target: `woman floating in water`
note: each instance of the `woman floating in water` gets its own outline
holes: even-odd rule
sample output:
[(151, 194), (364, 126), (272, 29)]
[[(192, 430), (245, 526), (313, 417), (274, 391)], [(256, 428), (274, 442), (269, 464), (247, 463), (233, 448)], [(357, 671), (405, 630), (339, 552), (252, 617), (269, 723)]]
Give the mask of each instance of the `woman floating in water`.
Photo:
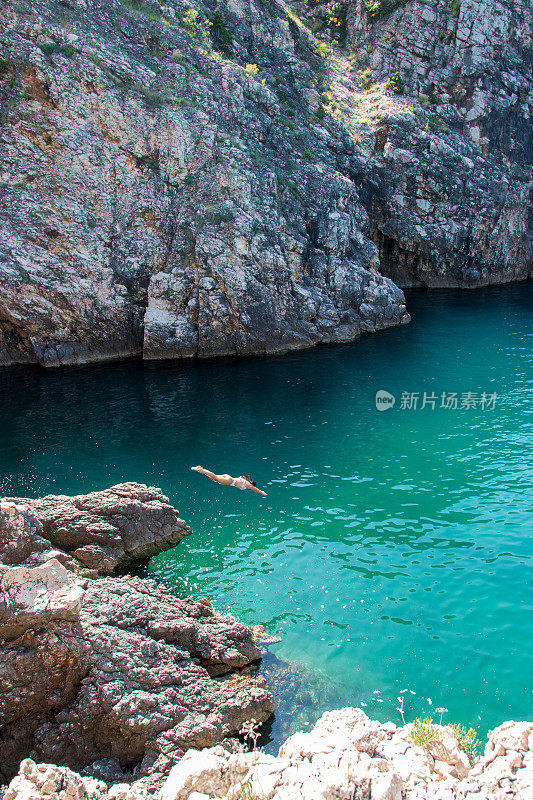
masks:
[(190, 469), (208, 477), (213, 481), (225, 486), (234, 486), (242, 490), (249, 489), (266, 497), (266, 493), (256, 487), (256, 483), (252, 479), (250, 475), (233, 478), (228, 474), (216, 474), (200, 466), (195, 466)]

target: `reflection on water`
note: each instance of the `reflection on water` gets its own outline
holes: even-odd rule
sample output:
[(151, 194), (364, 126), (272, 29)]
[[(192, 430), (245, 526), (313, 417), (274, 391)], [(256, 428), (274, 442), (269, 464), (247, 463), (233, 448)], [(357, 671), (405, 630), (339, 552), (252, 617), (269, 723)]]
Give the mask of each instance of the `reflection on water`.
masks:
[[(533, 653), (528, 643), (533, 632), (532, 541), (532, 399), (533, 283), (468, 292), (439, 291), (409, 295), (412, 324), (365, 337), (351, 345), (328, 347), (281, 357), (156, 364), (137, 361), (52, 371), (23, 367), (0, 371), (1, 420), (0, 437), (1, 491), (13, 495), (86, 492), (129, 479), (161, 486), (195, 532), (175, 549), (152, 559), (147, 572), (183, 593), (212, 597), (215, 606), (283, 637), (265, 666), (277, 688), (278, 710), (270, 737), (277, 742), (295, 718), (302, 727), (332, 705), (359, 704), (379, 719), (396, 718), (396, 696), (404, 688), (408, 719), (441, 704), (450, 710), (449, 720), (476, 725), (482, 733), (507, 718), (532, 718)], [(429, 409), (376, 411), (374, 399), (379, 388), (401, 397), (402, 392), (497, 392), (496, 409)], [(235, 474), (251, 472), (268, 497), (221, 487), (190, 471), (194, 463)]]

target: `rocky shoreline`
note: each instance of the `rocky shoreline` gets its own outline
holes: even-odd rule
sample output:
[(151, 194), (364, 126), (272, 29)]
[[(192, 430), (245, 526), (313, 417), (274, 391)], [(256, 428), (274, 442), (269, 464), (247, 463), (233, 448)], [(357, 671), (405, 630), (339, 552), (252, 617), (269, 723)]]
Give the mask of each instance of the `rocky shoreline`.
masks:
[(164, 774), (189, 747), (208, 747), (238, 733), (245, 720), (265, 721), (273, 711), (273, 699), (261, 679), (246, 677), (224, 680), (219, 677), (259, 659), (262, 654), (252, 630), (231, 617), (215, 614), (208, 600), (178, 599), (156, 582), (130, 576), (110, 577), (118, 566), (171, 547), (191, 532), (160, 490), (129, 482), (104, 491), (76, 497), (51, 496), (37, 500), (5, 499), (0, 502), (0, 680), (3, 690), (0, 702), (2, 745), (0, 752), (0, 778), (12, 779), (23, 756), (67, 766), (116, 781)]
[(411, 740), (412, 725), (373, 722), (358, 708), (325, 713), (311, 732), (295, 734), (286, 741), (276, 758), (259, 751), (245, 752), (235, 737), (246, 724), (259, 725), (273, 713), (274, 701), (263, 680), (235, 671), (261, 658), (256, 631), (229, 616), (218, 616), (207, 600), (179, 599), (151, 580), (113, 574), (117, 568), (175, 545), (192, 532), (159, 489), (127, 482), (104, 491), (73, 497), (53, 496), (37, 499), (6, 498), (0, 501), (0, 721), (0, 783), (9, 783), (3, 800), (208, 800), (212, 798), (260, 800), (421, 800), (428, 797), (437, 800), (530, 800), (533, 790), (533, 723), (506, 722), (490, 734), (483, 759), (472, 765), (451, 727), (434, 726), (434, 736), (425, 746), (415, 747)]
[(59, 366), (141, 354), (146, 359), (265, 354), (354, 339), (357, 335), (410, 321), (401, 286), (473, 287), (528, 278), (532, 262), (531, 118), (533, 113), (531, 28), (528, 2), (442, 1), (375, 2), (376, 15), (362, 2), (336, 3), (329, 31), (324, 29), (325, 2), (284, 4), (275, 0), (225, 0), (192, 4), (185, 0), (35, 0), (30, 4), (7, 0), (0, 24), (0, 112), (2, 116), (2, 204), (0, 215), (0, 365), (26, 363)]
[(450, 727), (435, 725), (435, 738), (424, 747), (412, 746), (412, 724), (398, 727), (392, 723), (383, 724), (369, 719), (361, 709), (345, 708), (324, 714), (311, 732), (294, 734), (282, 746), (277, 757), (259, 751), (233, 752), (223, 745), (201, 750), (189, 749), (164, 780), (109, 784), (96, 778), (78, 774), (67, 768), (24, 760), (17, 775), (6, 790), (3, 800), (152, 800), (261, 800), (530, 800), (533, 794), (533, 723), (507, 721), (490, 733), (484, 756), (472, 765)]

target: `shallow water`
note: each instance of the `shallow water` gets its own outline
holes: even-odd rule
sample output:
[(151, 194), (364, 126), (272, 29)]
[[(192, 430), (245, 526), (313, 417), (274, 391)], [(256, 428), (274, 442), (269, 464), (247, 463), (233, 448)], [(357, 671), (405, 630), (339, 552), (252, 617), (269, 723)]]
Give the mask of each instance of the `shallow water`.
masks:
[[(397, 696), (403, 696), (406, 720), (446, 706), (445, 720), (474, 725), (482, 733), (506, 719), (533, 719), (532, 451), (533, 435), (533, 282), (466, 292), (443, 290), (408, 294), (412, 324), (367, 336), (350, 345), (326, 347), (279, 357), (154, 364), (135, 361), (53, 371), (22, 367), (0, 370), (1, 413), (0, 446), (1, 493), (16, 495), (87, 492), (129, 479), (162, 486), (195, 533), (173, 550), (152, 559), (148, 571), (182, 593), (213, 598), (215, 606), (283, 637), (271, 650), (277, 658), (291, 662), (288, 681), (274, 657), (264, 665), (281, 699), (271, 734), (273, 748), (292, 727), (308, 724), (331, 705), (361, 704), (372, 717), (399, 720)], [(188, 470), (194, 463), (236, 475), (250, 471), (268, 497), (219, 486)], [(441, 392), (497, 393), (495, 408), (440, 408)], [(436, 408), (401, 409), (401, 393), (436, 393)], [(398, 397), (393, 409), (377, 412), (374, 394), (382, 388)]]

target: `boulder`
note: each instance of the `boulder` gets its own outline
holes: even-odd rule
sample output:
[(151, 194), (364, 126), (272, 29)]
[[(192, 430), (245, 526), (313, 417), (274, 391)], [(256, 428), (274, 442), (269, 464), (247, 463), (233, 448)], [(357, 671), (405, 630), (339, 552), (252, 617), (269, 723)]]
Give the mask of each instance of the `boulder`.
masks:
[[(400, 728), (370, 720), (360, 709), (346, 708), (325, 713), (310, 732), (293, 734), (282, 746), (277, 759), (260, 752), (229, 754), (220, 747), (201, 752), (190, 751), (173, 769), (162, 787), (158, 800), (185, 800), (193, 796), (190, 792), (200, 792), (203, 799), (231, 800), (236, 797), (252, 797), (260, 800), (416, 800), (531, 800), (533, 753), (529, 748), (532, 723), (506, 723), (490, 735), (487, 750), (491, 755), (495, 745), (505, 745), (509, 750), (499, 751), (489, 775), (481, 762), (472, 770), (450, 727), (435, 725), (435, 739), (425, 748), (413, 747), (410, 742), (411, 724)], [(509, 776), (509, 753), (522, 754), (520, 768), (516, 759), (514, 774)]]
[(0, 568), (0, 639), (16, 639), (30, 628), (35, 629), (45, 627), (55, 621), (74, 621), (78, 619), (84, 590), (77, 579), (55, 558), (51, 558), (42, 565), (32, 568), (22, 567)]
[[(228, 616), (219, 616), (203, 602), (176, 598), (154, 582), (137, 578), (110, 578), (91, 581), (74, 600), (82, 605), (66, 612), (57, 599), (55, 613), (40, 607), (45, 601), (39, 590), (35, 595), (30, 591), (24, 626), (34, 623), (22, 636), (0, 647), (0, 681), (4, 690), (0, 699), (3, 745), (0, 755), (0, 769), (7, 777), (14, 773), (22, 756), (30, 754), (38, 760), (81, 769), (102, 759), (117, 759), (124, 777), (166, 771), (190, 747), (214, 746), (225, 737), (236, 734), (246, 720), (264, 721), (273, 712), (273, 700), (260, 679), (212, 680), (216, 676), (260, 658), (261, 652), (254, 642), (251, 629)], [(54, 564), (50, 586), (60, 594), (63, 590), (57, 575), (70, 574), (58, 564)]]
[[(219, 745), (202, 750), (191, 749), (156, 783), (141, 779), (130, 784), (116, 783), (109, 788), (101, 782), (87, 779), (69, 770), (27, 760), (22, 763), (19, 774), (10, 785), (4, 800), (57, 800), (157, 800), (235, 800), (240, 797), (257, 800), (531, 800), (533, 781), (533, 723), (506, 722), (489, 735), (485, 758), (460, 779), (456, 768), (462, 763), (450, 738), (453, 734), (449, 728), (435, 725), (435, 742), (442, 741), (442, 747), (432, 746), (435, 756), (428, 752), (427, 759), (435, 767), (420, 776), (417, 765), (419, 748), (410, 745), (411, 724), (400, 728), (370, 720), (360, 709), (346, 708), (324, 714), (309, 734), (296, 734), (287, 740), (276, 757), (257, 750), (250, 752), (230, 752)], [(521, 763), (510, 775), (508, 755), (521, 753)], [(413, 769), (399, 768), (400, 761), (413, 760)], [(496, 750), (498, 755), (487, 761)]]
[(3, 800), (103, 800), (107, 795), (107, 786), (102, 782), (89, 778), (84, 778), (67, 768), (46, 764), (36, 764), (32, 759), (25, 759), (20, 766), (19, 772), (6, 790)]
[(50, 547), (50, 542), (42, 536), (43, 525), (29, 505), (23, 504), (15, 500), (0, 499), (0, 563), (7, 565), (17, 565), (27, 560), (32, 554), (47, 551)]
[(171, 505), (160, 489), (130, 482), (117, 485), (105, 490), (71, 497), (51, 495), (36, 499), (8, 498), (0, 502), (0, 556), (8, 564), (20, 564), (31, 558), (35, 561), (39, 553), (51, 548), (58, 548), (65, 556), (64, 564), (91, 578), (98, 574), (112, 574), (119, 567), (123, 568), (136, 559), (148, 558), (179, 543), (191, 530)]
[(251, 629), (229, 616), (218, 615), (207, 600), (179, 599), (152, 581), (129, 577), (98, 578), (138, 558), (145, 558), (175, 544), (192, 532), (159, 489), (135, 483), (123, 483), (104, 491), (72, 497), (52, 496), (31, 500), (11, 499), (0, 502), (0, 552), (7, 563), (0, 564), (0, 736), (0, 777), (12, 777), (23, 757), (85, 770), (88, 775), (111, 782), (132, 780), (133, 770), (138, 777), (166, 771), (189, 748), (210, 747), (238, 732), (245, 721), (264, 721), (273, 711), (273, 697), (265, 690), (263, 680), (243, 676), (239, 681), (213, 679), (258, 660), (262, 656)]

